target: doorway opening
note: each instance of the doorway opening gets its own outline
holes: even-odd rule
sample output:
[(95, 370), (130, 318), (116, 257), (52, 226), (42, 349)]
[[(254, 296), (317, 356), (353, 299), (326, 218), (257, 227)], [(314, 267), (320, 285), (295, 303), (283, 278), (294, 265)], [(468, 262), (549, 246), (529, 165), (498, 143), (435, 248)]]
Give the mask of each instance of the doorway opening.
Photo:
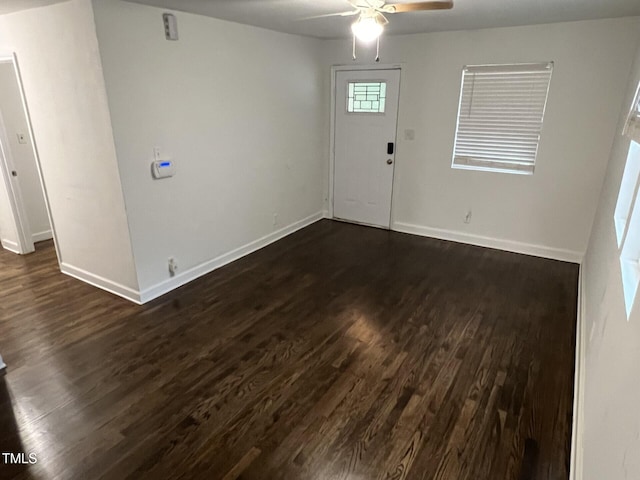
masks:
[(46, 191), (42, 177), (38, 152), (34, 138), (16, 54), (0, 54), (0, 242), (2, 249), (18, 254), (27, 254), (35, 251), (36, 244), (54, 239), (54, 233)]

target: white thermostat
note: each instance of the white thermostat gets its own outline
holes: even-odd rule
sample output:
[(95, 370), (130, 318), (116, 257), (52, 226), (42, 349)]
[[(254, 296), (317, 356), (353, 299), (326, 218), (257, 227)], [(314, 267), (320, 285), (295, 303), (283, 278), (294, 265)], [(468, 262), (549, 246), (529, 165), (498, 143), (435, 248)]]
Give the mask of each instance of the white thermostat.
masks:
[(157, 179), (166, 178), (174, 176), (175, 172), (175, 166), (173, 160), (157, 160), (152, 162), (152, 172), (153, 178)]

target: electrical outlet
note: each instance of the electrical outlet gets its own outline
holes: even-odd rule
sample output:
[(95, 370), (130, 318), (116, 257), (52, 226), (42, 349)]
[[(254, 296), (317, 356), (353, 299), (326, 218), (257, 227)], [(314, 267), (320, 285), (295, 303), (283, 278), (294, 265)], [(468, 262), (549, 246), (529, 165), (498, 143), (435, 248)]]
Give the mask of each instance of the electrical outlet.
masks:
[(465, 216), (464, 223), (466, 224), (470, 224), (471, 222), (472, 215), (472, 211), (470, 208)]
[(18, 133), (17, 136), (19, 145), (20, 144), (27, 144), (27, 138), (26, 134), (22, 133)]
[(168, 259), (168, 264), (169, 272), (171, 276), (175, 276), (178, 269), (178, 265), (176, 260), (174, 260), (176, 259), (172, 257)]

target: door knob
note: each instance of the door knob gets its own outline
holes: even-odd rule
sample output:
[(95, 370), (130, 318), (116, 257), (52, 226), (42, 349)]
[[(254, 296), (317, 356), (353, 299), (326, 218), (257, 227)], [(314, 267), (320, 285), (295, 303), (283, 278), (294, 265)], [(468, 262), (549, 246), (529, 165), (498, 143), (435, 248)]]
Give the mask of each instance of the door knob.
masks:
[(385, 162), (389, 165), (391, 165), (393, 162), (393, 160), (391, 159), (389, 159)]

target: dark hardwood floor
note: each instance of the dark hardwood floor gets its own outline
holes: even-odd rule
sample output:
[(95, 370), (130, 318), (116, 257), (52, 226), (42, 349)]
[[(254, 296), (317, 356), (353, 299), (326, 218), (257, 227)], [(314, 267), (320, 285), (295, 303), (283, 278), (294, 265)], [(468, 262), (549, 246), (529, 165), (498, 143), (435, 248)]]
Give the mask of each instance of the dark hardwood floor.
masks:
[(51, 243), (25, 258), (0, 250), (0, 351), (9, 367), (0, 385), (0, 452), (36, 453), (38, 463), (29, 467), (0, 465), (0, 478), (39, 479), (303, 479), (487, 479), (544, 480), (567, 479), (570, 447), (578, 265), (570, 264), (324, 220), (141, 307), (60, 274)]

